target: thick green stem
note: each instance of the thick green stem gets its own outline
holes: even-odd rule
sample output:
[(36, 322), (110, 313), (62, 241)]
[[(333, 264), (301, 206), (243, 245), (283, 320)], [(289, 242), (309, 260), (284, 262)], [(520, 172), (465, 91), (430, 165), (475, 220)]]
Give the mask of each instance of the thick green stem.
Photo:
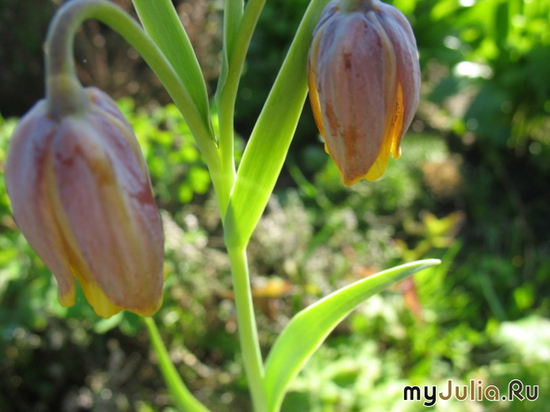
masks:
[(186, 387), (173, 363), (165, 346), (153, 318), (147, 317), (143, 318), (148, 330), (152, 344), (158, 357), (159, 367), (173, 397), (173, 401), (180, 411), (193, 412), (209, 412), (209, 410), (196, 399)]
[(268, 408), (265, 388), (264, 383), (264, 368), (258, 338), (249, 277), (246, 252), (244, 248), (228, 248), (231, 265), (233, 280), (235, 301), (236, 305), (239, 335), (245, 370), (251, 394), (255, 412), (267, 412)]

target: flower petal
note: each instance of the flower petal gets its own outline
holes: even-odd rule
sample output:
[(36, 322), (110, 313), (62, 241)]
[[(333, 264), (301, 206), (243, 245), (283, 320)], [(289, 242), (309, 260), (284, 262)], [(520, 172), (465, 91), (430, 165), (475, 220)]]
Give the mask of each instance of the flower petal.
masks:
[(77, 273), (82, 284), (97, 285), (114, 305), (145, 315), (150, 315), (157, 311), (162, 301), (163, 274), (162, 269), (163, 244), (161, 224), (151, 193), (148, 179), (143, 175), (128, 143), (116, 134), (111, 123), (103, 123), (96, 119), (66, 119), (63, 125), (64, 129), (55, 142), (56, 160), (56, 173), (61, 201), (79, 250), (90, 270)]
[(344, 185), (349, 186), (362, 179), (375, 180), (384, 174), (391, 153), (396, 158), (401, 156), (400, 142), (415, 113), (419, 98), (420, 76), (415, 39), (408, 21), (398, 10), (377, 0), (352, 2), (343, 2), (335, 0), (328, 4), (314, 32), (309, 57), (309, 76), (310, 98), (316, 123), (325, 141), (325, 148), (337, 165)]
[(15, 220), (31, 246), (54, 274), (58, 282), (60, 304), (64, 306), (73, 306), (75, 299), (75, 285), (70, 262), (63, 238), (62, 229), (55, 218), (55, 207), (51, 200), (49, 166), (52, 162), (52, 154), (50, 148), (50, 143), (54, 137), (56, 130), (56, 124), (46, 115), (46, 102), (42, 100), (34, 106), (28, 114), (23, 118), (13, 134), (10, 144), (5, 171), (6, 186), (10, 199)]
[(321, 42), (318, 69), (319, 89), (326, 143), (330, 154), (340, 170), (345, 185), (353, 184), (363, 177), (377, 158), (384, 136), (384, 124), (379, 120), (385, 118), (385, 110), (378, 100), (371, 96), (383, 96), (385, 80), (385, 60), (379, 49), (371, 47), (372, 44), (381, 44), (381, 39), (374, 27), (367, 22), (362, 14), (335, 15), (333, 19), (327, 22), (327, 27)]

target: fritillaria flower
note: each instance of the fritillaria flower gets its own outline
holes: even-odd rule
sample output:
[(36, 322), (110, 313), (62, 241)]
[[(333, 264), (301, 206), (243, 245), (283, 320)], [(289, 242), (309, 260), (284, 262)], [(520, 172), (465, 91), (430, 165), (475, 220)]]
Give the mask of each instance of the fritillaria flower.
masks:
[(38, 102), (19, 124), (11, 140), (5, 172), (7, 189), (10, 197), (14, 216), (18, 226), (38, 255), (57, 278), (60, 304), (71, 307), (75, 301), (75, 277), (79, 281), (86, 298), (99, 316), (107, 318), (124, 309), (146, 316), (154, 314), (162, 304), (163, 270), (163, 232), (160, 217), (154, 201), (147, 167), (132, 129), (109, 96), (95, 88), (68, 87), (69, 92), (80, 96), (81, 102), (74, 107), (67, 106), (67, 99), (59, 99), (58, 104), (50, 98)]
[(309, 80), (310, 98), (316, 123), (325, 141), (325, 148), (339, 169), (344, 185), (349, 186), (363, 179), (374, 180), (382, 176), (386, 168), (390, 153), (397, 159), (400, 155), (400, 143), (414, 116), (419, 100), (420, 74), (416, 42), (410, 25), (402, 13), (392, 6), (376, 0), (336, 0), (327, 5), (315, 30), (309, 54)]

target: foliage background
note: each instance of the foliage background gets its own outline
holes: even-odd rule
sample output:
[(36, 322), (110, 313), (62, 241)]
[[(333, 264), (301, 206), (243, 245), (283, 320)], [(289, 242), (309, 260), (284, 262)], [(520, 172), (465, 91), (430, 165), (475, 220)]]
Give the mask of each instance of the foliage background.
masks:
[[(391, 161), (387, 174), (376, 183), (363, 182), (345, 190), (335, 168), (324, 152), (307, 105), (277, 189), (254, 236), (249, 251), (262, 345), (265, 352), (293, 313), (340, 286), (395, 264), (425, 257), (442, 258), (444, 264), (369, 300), (337, 329), (296, 380), (282, 410), (287, 411), (413, 411), (423, 409), (422, 402), (402, 402), (404, 385), (467, 384), (471, 378), (505, 389), (510, 378), (541, 387), (536, 402), (439, 402), (434, 410), (457, 411), (544, 411), (550, 395), (550, 293), (550, 221), (548, 217), (550, 153), (550, 7), (545, 0), (396, 0), (392, 3), (407, 15), (417, 36), (423, 77), (422, 101), (398, 161)], [(165, 227), (168, 276), (164, 306), (156, 317), (175, 362), (194, 393), (215, 411), (250, 409), (239, 354), (229, 272), (209, 178), (189, 130), (148, 68), (119, 36), (90, 21), (79, 34), (75, 53), (82, 82), (98, 86), (115, 96), (134, 127), (148, 162)], [(81, 296), (74, 308), (66, 309), (58, 305), (55, 281), (18, 232), (11, 216), (2, 173), (0, 177), (0, 411), (170, 411), (170, 403), (139, 317), (126, 313), (106, 321), (96, 317)], [(8, 141), (18, 118), (43, 96), (42, 44), (50, 17), (61, 1), (0, 0), (0, 168), (4, 165)], [(304, 0), (268, 0), (253, 40), (239, 94), (236, 123), (243, 147), (308, 1)], [(206, 78), (214, 86), (220, 59), (221, 1), (174, 1), (198, 54)], [(118, 4), (131, 11), (130, 1), (120, 0)]]

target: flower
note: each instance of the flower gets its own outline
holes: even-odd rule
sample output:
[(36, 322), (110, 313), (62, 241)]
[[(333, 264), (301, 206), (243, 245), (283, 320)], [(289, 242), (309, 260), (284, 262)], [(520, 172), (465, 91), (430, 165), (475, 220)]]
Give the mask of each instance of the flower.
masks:
[(21, 121), (14, 133), (10, 144), (5, 172), (6, 184), (16, 222), (30, 244), (58, 280), (59, 302), (64, 306), (72, 306), (75, 301), (75, 275), (80, 283), (85, 296), (98, 315), (107, 318), (125, 309), (149, 317), (158, 310), (162, 302), (164, 248), (162, 224), (153, 196), (147, 167), (132, 129), (109, 96), (95, 88), (75, 90), (82, 98), (81, 106), (61, 108), (49, 99), (39, 101)]
[(387, 166), (390, 151), (394, 158), (400, 157), (400, 143), (413, 118), (419, 100), (420, 72), (415, 38), (409, 23), (401, 12), (392, 6), (376, 0), (336, 0), (327, 5), (314, 32), (308, 60), (310, 99), (316, 123), (325, 141), (325, 148), (338, 167), (344, 185), (350, 186), (362, 179), (375, 180), (382, 176)]

